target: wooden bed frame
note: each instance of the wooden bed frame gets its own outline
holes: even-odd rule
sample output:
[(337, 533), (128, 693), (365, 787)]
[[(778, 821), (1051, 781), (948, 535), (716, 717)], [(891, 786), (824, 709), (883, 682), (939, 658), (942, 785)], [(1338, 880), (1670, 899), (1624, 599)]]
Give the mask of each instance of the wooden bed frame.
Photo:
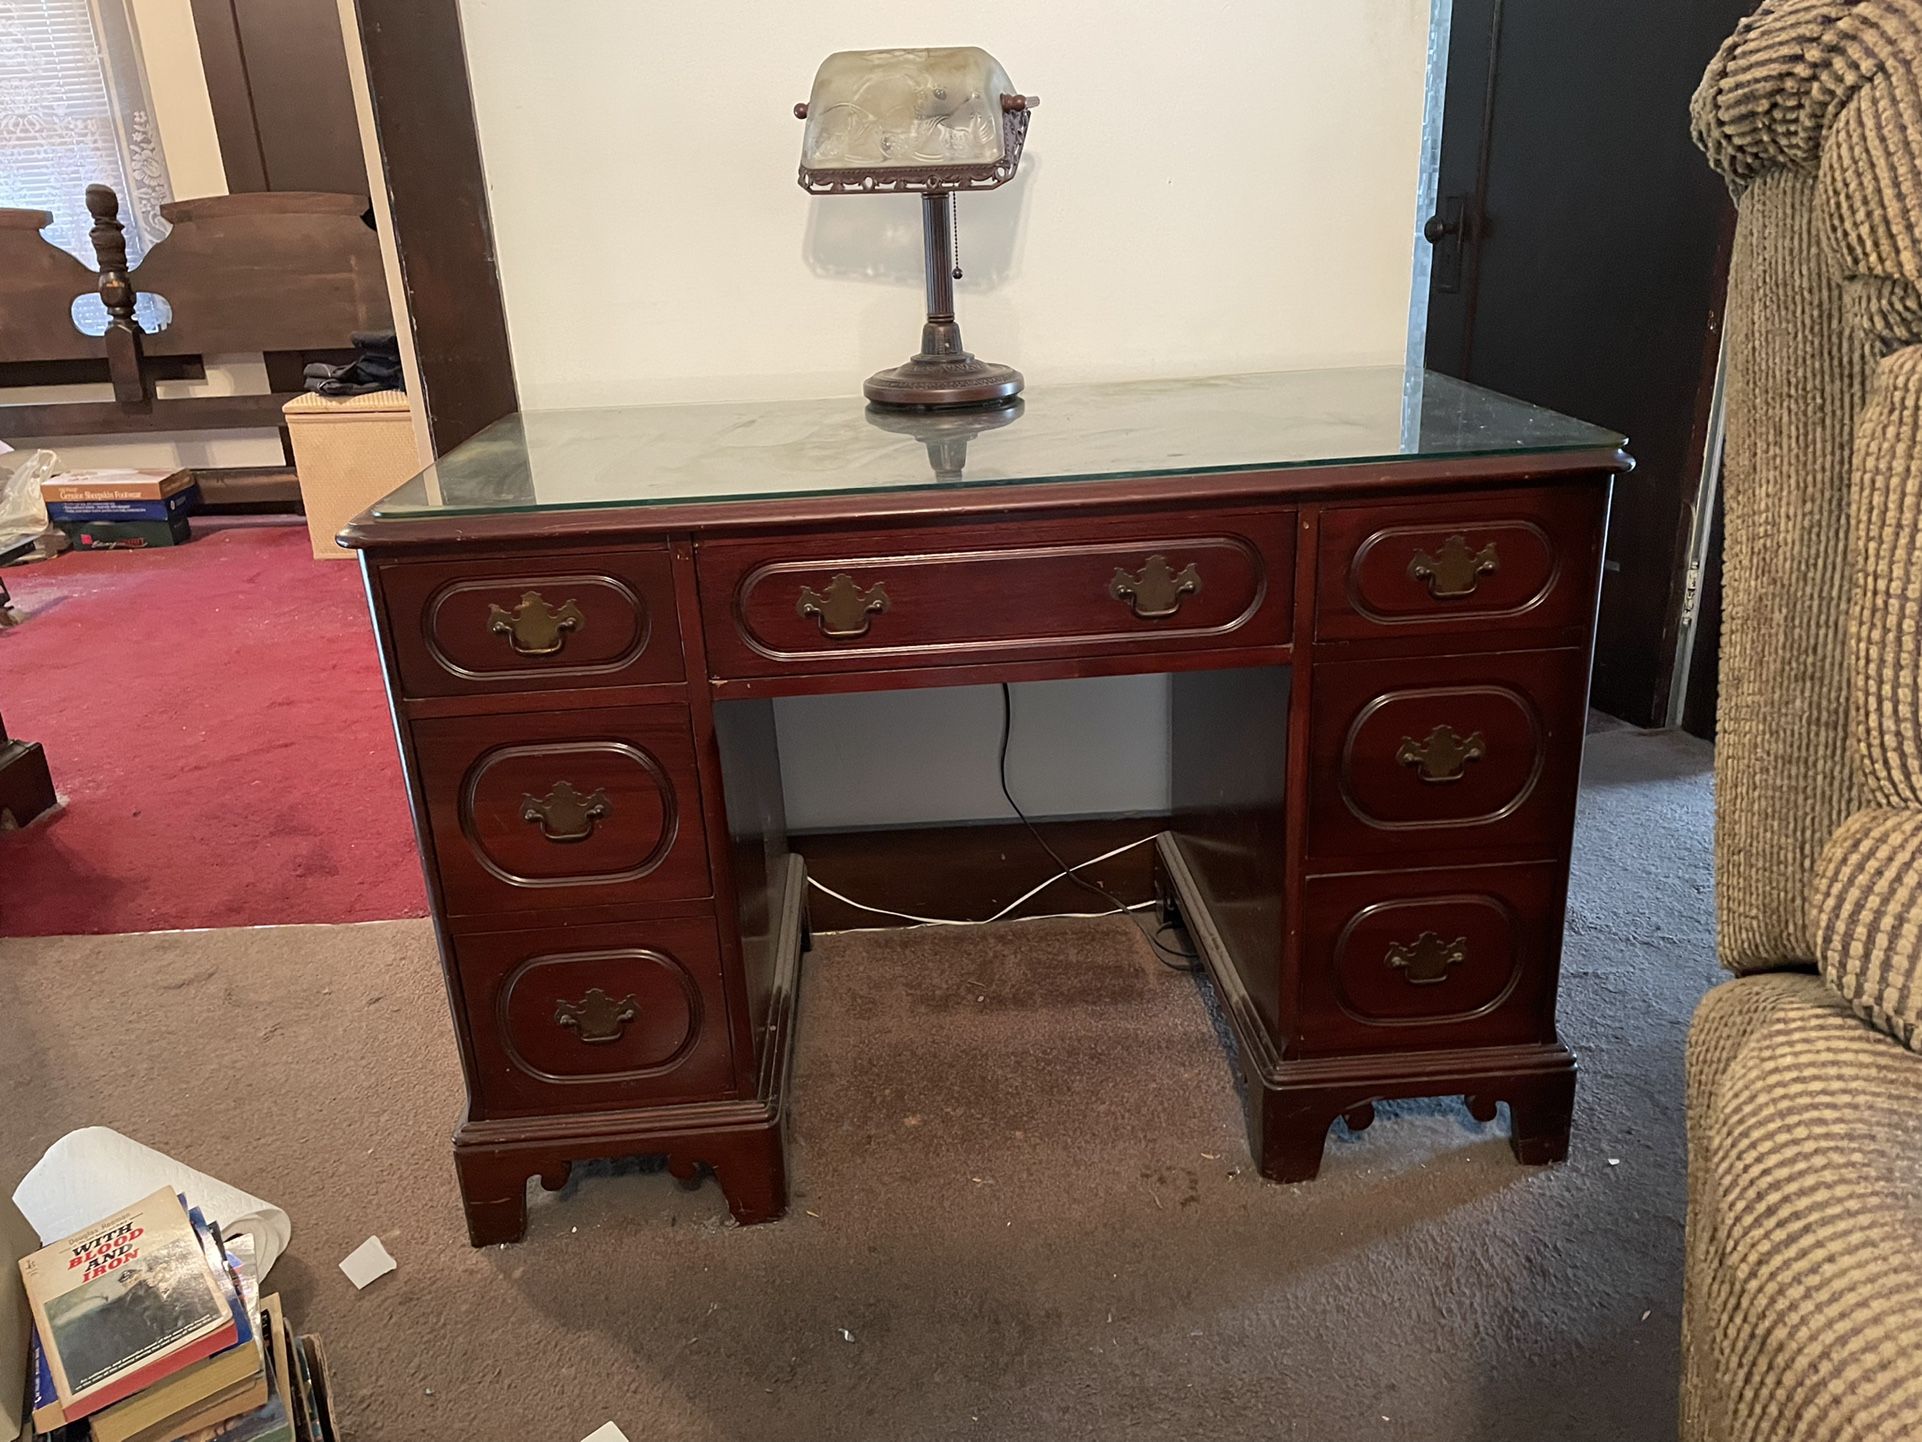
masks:
[[(46, 211), (0, 208), (0, 312), (9, 317), (0, 337), (0, 387), (111, 381), (114, 399), (0, 404), (0, 439), (44, 438), (280, 428), (287, 465), (198, 471), (210, 501), (296, 499), (281, 406), (300, 390), (304, 367), (312, 359), (345, 359), (353, 332), (391, 329), (393, 322), (377, 236), (364, 217), (369, 204), (364, 196), (311, 192), (264, 192), (175, 201), (160, 208), (172, 228), (130, 271), (116, 194), (97, 184), (86, 189), (97, 269), (89, 267), (39, 234), (52, 218)], [(206, 357), (259, 352), (265, 359), (269, 390), (259, 394), (158, 398), (155, 381), (204, 377)], [(75, 328), (70, 309), (79, 295), (98, 291), (110, 318), (106, 335), (89, 336)], [(159, 295), (171, 306), (172, 319), (162, 330), (146, 332), (133, 314), (140, 293)]]

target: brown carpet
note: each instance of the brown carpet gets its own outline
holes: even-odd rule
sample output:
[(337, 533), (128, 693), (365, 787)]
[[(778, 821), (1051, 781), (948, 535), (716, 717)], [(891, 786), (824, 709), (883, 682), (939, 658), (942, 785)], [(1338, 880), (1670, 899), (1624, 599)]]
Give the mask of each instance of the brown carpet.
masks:
[[(1572, 1160), (1527, 1171), (1454, 1100), (1387, 1107), (1370, 1132), (1332, 1139), (1321, 1180), (1284, 1188), (1252, 1176), (1230, 1070), (1196, 981), (1159, 966), (1128, 925), (1107, 920), (826, 938), (808, 962), (802, 1008), (793, 1214), (774, 1226), (733, 1228), (712, 1185), (690, 1193), (661, 1173), (609, 1166), (536, 1203), (526, 1243), (474, 1253), (465, 1244), (446, 1144), (461, 1093), (429, 932), (420, 922), (0, 942), (1, 1087), (0, 1172), (13, 1177), (68, 1128), (105, 1122), (283, 1204), (294, 1218), (293, 1248), (271, 1276), (300, 1324), (326, 1337), (351, 1439), (574, 1442), (611, 1417), (634, 1442), (663, 1438), (956, 1438), (1647, 1439), (1673, 1436), (1683, 1189), (1681, 1051), (1689, 1011), (1711, 980), (1708, 749), (1685, 738), (1617, 731), (1591, 740), (1565, 974), (1564, 1031), (1584, 1062)], [(334, 1264), (371, 1232), (383, 1236), (400, 1269), (356, 1294)]]

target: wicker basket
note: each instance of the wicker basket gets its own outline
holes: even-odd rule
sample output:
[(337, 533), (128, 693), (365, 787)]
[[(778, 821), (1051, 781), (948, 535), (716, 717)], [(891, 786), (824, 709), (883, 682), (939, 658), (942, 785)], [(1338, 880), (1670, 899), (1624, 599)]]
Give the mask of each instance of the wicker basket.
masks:
[(297, 474), (315, 559), (352, 559), (353, 553), (334, 544), (337, 532), (357, 514), (421, 470), (406, 394), (390, 389), (352, 397), (331, 398), (309, 393), (289, 401), (283, 409), (295, 455)]

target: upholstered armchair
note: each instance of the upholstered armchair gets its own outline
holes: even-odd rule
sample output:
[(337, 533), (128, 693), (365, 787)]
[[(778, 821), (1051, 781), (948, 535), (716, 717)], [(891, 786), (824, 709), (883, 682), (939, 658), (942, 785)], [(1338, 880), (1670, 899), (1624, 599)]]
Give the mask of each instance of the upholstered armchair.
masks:
[(1728, 300), (1725, 609), (1718, 748), (1717, 903), (1721, 961), (1740, 977), (1709, 993), (1695, 1017), (1688, 1050), (1689, 1189), (1682, 1429), (1685, 1440), (1922, 1438), (1922, 963), (1922, 4), (1915, 0), (1767, 0), (1721, 49), (1694, 100), (1696, 138), (1738, 197), (1739, 218)]

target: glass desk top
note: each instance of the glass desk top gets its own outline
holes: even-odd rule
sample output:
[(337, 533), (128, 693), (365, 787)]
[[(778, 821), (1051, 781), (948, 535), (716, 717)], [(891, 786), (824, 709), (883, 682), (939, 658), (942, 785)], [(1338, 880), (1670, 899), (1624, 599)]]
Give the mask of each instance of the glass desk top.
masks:
[(761, 500), (1250, 471), (1407, 459), (1476, 457), (1619, 448), (1625, 439), (1617, 433), (1439, 375), (1387, 366), (1182, 379), (1036, 386), (1008, 409), (949, 412), (876, 411), (858, 398), (664, 405), (519, 412), (487, 428), (371, 508), (372, 520), (438, 518), (537, 511)]

